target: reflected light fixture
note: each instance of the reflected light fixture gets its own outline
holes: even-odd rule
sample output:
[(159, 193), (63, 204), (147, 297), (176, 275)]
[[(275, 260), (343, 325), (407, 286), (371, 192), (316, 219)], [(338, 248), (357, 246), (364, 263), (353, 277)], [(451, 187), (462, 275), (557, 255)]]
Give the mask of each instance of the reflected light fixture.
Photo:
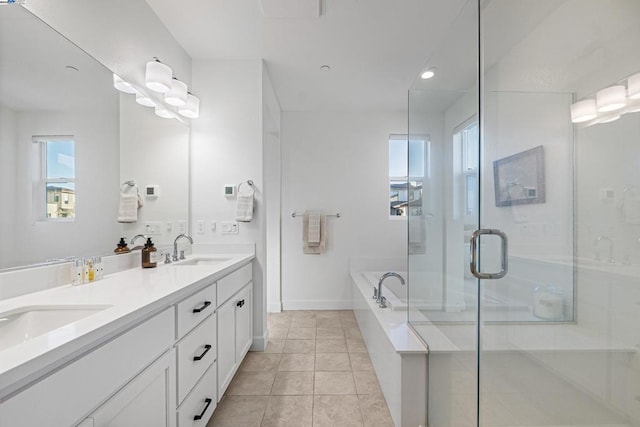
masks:
[(596, 102), (594, 99), (585, 99), (575, 103), (571, 105), (571, 119), (573, 123), (580, 123), (588, 121), (593, 119), (597, 117)]
[(614, 85), (601, 90), (596, 93), (597, 112), (609, 112), (621, 109), (626, 105), (626, 98), (627, 92), (624, 85)]
[(113, 84), (115, 88), (121, 92), (129, 94), (132, 94), (137, 93), (136, 89), (129, 83), (124, 80), (119, 76), (114, 73), (113, 76)]
[(165, 118), (174, 118), (174, 116), (166, 109), (165, 108), (156, 106), (155, 109), (155, 114), (160, 117)]
[(638, 73), (629, 77), (627, 82), (628, 88), (628, 95), (629, 99), (634, 100), (640, 100), (640, 73)]
[(608, 117), (597, 122), (601, 124), (608, 123), (618, 120), (622, 116), (618, 115), (613, 115), (615, 116)]
[(155, 57), (154, 61), (150, 61), (146, 63), (145, 83), (146, 87), (156, 92), (165, 93), (170, 90), (173, 77), (173, 72), (170, 67), (162, 63)]
[(141, 93), (136, 93), (136, 102), (141, 105), (148, 107), (155, 107), (157, 106), (156, 102), (146, 95)]
[(199, 109), (200, 101), (197, 97), (190, 93), (187, 93), (187, 100), (186, 104), (178, 109), (179, 114), (185, 117), (193, 119), (199, 117)]
[(164, 99), (166, 103), (174, 106), (181, 107), (186, 105), (187, 101), (187, 85), (183, 82), (174, 77), (173, 77), (170, 90), (165, 94)]
[(429, 68), (422, 73), (420, 77), (423, 79), (429, 79), (435, 76), (436, 68)]

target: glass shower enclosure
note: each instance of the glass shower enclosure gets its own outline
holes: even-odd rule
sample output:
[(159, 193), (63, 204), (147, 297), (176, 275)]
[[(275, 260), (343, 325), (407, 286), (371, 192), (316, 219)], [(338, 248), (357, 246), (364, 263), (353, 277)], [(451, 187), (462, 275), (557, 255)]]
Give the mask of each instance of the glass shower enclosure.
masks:
[(417, 78), (409, 92), (409, 140), (424, 140), (427, 148), (408, 152), (412, 162), (424, 162), (422, 181), (422, 209), (409, 214), (408, 322), (429, 348), (428, 426), (640, 426), (640, 146), (640, 0), (471, 0), (464, 2), (450, 30), (424, 67), (436, 70), (432, 79)]

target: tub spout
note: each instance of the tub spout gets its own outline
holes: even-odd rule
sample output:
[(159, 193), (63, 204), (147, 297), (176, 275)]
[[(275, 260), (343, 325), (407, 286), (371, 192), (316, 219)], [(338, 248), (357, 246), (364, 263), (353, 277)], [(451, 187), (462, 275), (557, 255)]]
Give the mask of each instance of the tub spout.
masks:
[(377, 296), (376, 302), (378, 303), (380, 308), (386, 308), (386, 298), (382, 294), (382, 285), (385, 279), (389, 277), (395, 277), (399, 279), (402, 285), (405, 285), (405, 281), (403, 277), (397, 273), (393, 272), (387, 272), (381, 276), (379, 280), (377, 290), (377, 294), (374, 289), (374, 296)]

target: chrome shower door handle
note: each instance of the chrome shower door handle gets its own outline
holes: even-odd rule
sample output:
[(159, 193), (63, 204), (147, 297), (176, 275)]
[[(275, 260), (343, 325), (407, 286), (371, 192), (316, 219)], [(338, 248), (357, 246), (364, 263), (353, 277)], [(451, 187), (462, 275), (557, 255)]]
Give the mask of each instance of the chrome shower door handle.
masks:
[[(496, 229), (478, 229), (473, 232), (470, 241), (470, 271), (476, 278), (494, 280), (502, 278), (508, 273), (508, 238), (506, 234), (500, 230)], [(478, 264), (478, 243), (481, 235), (496, 235), (500, 237), (501, 241), (502, 254), (501, 257), (501, 270), (496, 273), (483, 273), (479, 271)]]

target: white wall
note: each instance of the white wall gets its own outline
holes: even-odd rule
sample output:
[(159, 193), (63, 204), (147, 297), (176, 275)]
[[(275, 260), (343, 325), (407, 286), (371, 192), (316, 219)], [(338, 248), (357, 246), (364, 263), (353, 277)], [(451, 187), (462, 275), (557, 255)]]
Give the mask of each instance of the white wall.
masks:
[[(258, 347), (265, 344), (266, 324), (266, 295), (264, 289), (266, 272), (265, 219), (267, 208), (265, 204), (265, 182), (263, 170), (262, 67), (261, 60), (229, 61), (193, 61), (193, 85), (201, 100), (200, 118), (192, 122), (191, 137), (191, 162), (192, 220), (194, 225), (203, 220), (207, 224), (204, 235), (194, 232), (193, 239), (199, 243), (223, 243), (256, 242), (256, 259), (253, 265), (254, 295), (254, 343)], [(239, 235), (222, 235), (220, 221), (234, 221), (236, 216), (236, 199), (227, 199), (222, 192), (226, 184), (235, 185), (250, 179), (254, 182), (255, 196), (255, 208), (253, 221), (239, 223)], [(215, 232), (211, 228), (211, 222), (218, 223)]]
[[(142, 197), (144, 206), (138, 210), (138, 222), (122, 224), (122, 235), (128, 239), (137, 234), (148, 234), (145, 228), (145, 222), (161, 222), (161, 236), (150, 235), (155, 244), (172, 244), (175, 237), (181, 233), (178, 223), (182, 221), (185, 225), (185, 232), (189, 231), (187, 227), (189, 218), (189, 128), (176, 120), (160, 118), (156, 116), (153, 109), (144, 107), (136, 103), (133, 95), (120, 94), (120, 168), (119, 183), (129, 180), (135, 181)], [(145, 189), (146, 185), (159, 185), (159, 198), (145, 198)], [(136, 246), (144, 242), (137, 241)]]
[[(407, 133), (406, 112), (283, 112), (282, 124), (282, 300), (284, 309), (351, 309), (349, 258), (381, 258), (406, 257), (406, 221), (389, 219), (388, 156), (388, 135)], [(292, 218), (291, 212), (301, 213), (307, 210), (318, 210), (330, 214), (341, 213), (341, 218), (327, 218), (328, 239), (326, 253), (319, 255), (306, 255), (302, 253), (302, 217)]]
[(4, 207), (0, 212), (0, 235), (5, 244), (0, 244), (0, 268), (11, 265), (11, 259), (13, 256), (13, 245), (8, 242), (15, 242), (14, 227), (14, 222), (18, 215), (15, 209), (16, 204), (14, 202), (16, 189), (15, 182), (17, 158), (16, 155), (17, 142), (16, 115), (12, 110), (0, 105), (0, 180), (3, 184), (0, 188), (0, 198), (3, 202)]
[[(118, 156), (118, 124), (117, 109), (115, 104), (108, 114), (106, 107), (97, 112), (80, 112), (58, 113), (32, 112), (17, 113), (17, 137), (14, 141), (18, 169), (10, 182), (15, 186), (16, 194), (14, 205), (20, 207), (20, 212), (15, 212), (11, 225), (16, 236), (29, 245), (15, 245), (10, 255), (3, 259), (3, 266), (23, 265), (51, 258), (104, 254), (104, 242), (112, 241), (120, 232), (119, 224), (115, 220), (116, 212), (104, 208), (104, 206), (117, 207), (117, 189), (119, 179)], [(73, 135), (76, 145), (76, 219), (70, 222), (37, 221), (33, 200), (33, 178), (39, 176), (38, 148), (31, 143), (33, 135)]]

